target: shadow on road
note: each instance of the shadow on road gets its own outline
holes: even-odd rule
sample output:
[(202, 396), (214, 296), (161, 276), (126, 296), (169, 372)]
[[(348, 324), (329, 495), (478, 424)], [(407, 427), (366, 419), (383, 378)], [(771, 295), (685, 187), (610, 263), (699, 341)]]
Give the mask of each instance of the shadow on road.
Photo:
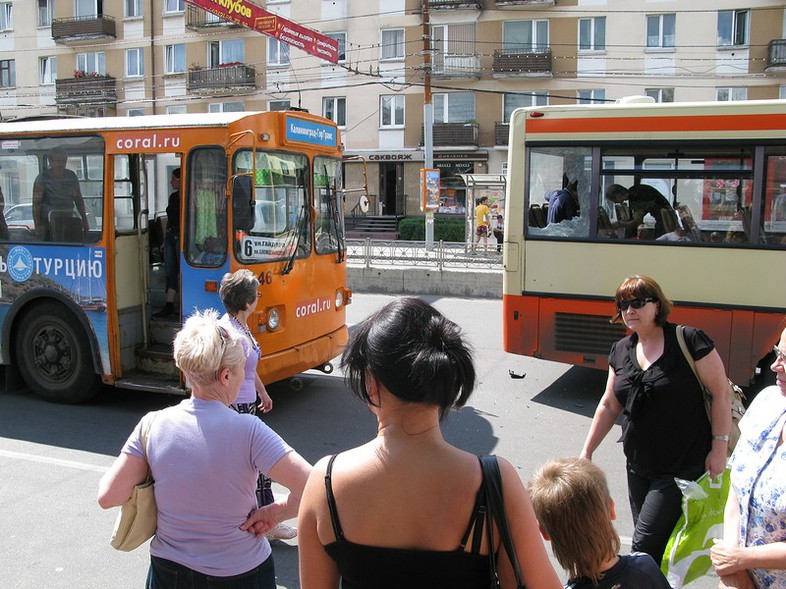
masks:
[(588, 417), (592, 417), (604, 390), (608, 372), (584, 367), (573, 366), (554, 382), (532, 398), (532, 401), (541, 404)]

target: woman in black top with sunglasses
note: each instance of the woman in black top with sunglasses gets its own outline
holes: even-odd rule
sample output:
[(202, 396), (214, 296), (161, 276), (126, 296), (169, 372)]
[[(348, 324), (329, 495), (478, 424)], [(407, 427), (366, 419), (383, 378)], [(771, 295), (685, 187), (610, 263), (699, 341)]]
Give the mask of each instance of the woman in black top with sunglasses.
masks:
[(685, 327), (684, 336), (702, 381), (712, 395), (712, 424), (707, 416), (701, 387), (679, 346), (675, 324), (666, 322), (672, 306), (656, 282), (647, 276), (636, 275), (628, 278), (618, 287), (615, 297), (617, 312), (610, 321), (623, 324), (633, 333), (612, 345), (609, 360), (609, 372), (605, 392), (598, 405), (580, 456), (589, 459), (610, 430), (619, 416), (623, 413), (622, 440), (627, 462), (629, 496), (635, 529), (632, 540), (632, 550), (649, 554), (660, 564), (669, 537), (681, 513), (681, 493), (674, 481), (674, 477), (695, 481), (707, 470), (713, 476), (721, 475), (726, 465), (727, 447), (731, 424), (730, 395), (724, 367), (711, 339), (699, 329)]

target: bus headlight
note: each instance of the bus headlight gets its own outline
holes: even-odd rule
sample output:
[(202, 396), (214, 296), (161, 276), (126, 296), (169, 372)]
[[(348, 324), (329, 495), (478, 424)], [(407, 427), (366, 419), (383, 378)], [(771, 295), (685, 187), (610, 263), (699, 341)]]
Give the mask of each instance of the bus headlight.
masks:
[(280, 324), (280, 316), (279, 312), (277, 308), (271, 308), (267, 314), (267, 326), (271, 331), (277, 329)]
[(340, 309), (343, 305), (344, 301), (344, 294), (342, 289), (338, 289), (335, 294), (335, 307), (336, 309)]

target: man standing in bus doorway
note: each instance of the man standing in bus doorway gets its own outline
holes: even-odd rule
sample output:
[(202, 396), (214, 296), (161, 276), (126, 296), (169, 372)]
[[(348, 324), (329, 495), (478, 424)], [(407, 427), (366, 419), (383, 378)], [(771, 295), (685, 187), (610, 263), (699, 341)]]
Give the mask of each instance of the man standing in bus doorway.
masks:
[(34, 180), (32, 205), (36, 236), (38, 239), (48, 241), (53, 239), (50, 213), (60, 213), (65, 217), (71, 216), (75, 207), (82, 220), (83, 229), (85, 236), (89, 230), (88, 220), (78, 178), (74, 172), (66, 168), (68, 156), (65, 150), (61, 147), (54, 147), (47, 155), (47, 166)]
[(177, 298), (179, 283), (179, 236), (180, 214), (180, 188), (181, 168), (175, 168), (172, 172), (170, 184), (173, 190), (169, 197), (166, 210), (167, 224), (163, 252), (166, 286), (166, 301), (164, 307), (152, 316), (158, 319), (176, 316), (175, 302)]
[(478, 205), (475, 208), (476, 231), (471, 250), (471, 254), (476, 254), (476, 246), (482, 238), (484, 246), (484, 253), (488, 253), (488, 239), (490, 224), (490, 210), (488, 206), (488, 197), (484, 196), (479, 199)]

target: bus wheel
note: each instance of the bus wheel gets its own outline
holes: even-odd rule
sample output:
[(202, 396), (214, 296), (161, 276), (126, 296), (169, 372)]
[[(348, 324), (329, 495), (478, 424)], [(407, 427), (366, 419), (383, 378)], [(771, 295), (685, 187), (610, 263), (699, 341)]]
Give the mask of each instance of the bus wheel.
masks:
[(101, 386), (101, 380), (93, 369), (93, 360), (90, 348), (82, 327), (71, 312), (59, 305), (37, 305), (23, 316), (15, 338), (15, 361), (26, 384), (32, 392), (46, 401), (72, 404), (87, 401), (97, 394)]

